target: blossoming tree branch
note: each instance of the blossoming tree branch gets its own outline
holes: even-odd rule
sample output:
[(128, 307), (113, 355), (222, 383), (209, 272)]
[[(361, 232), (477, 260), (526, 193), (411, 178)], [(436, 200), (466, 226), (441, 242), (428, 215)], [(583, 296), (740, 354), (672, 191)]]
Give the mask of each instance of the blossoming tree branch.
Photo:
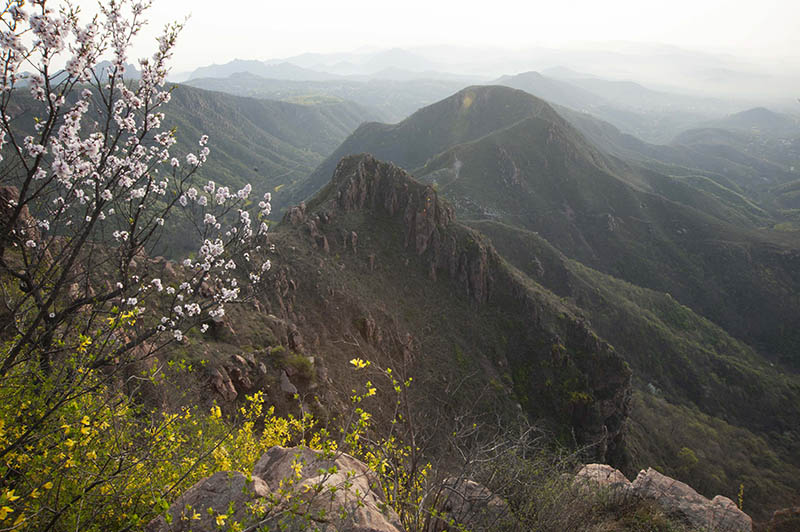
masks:
[[(94, 492), (111, 490), (121, 494), (115, 511), (133, 522), (122, 500), (147, 507), (197, 470), (206, 452), (179, 451), (187, 470), (172, 466), (161, 491), (155, 483), (135, 484), (142, 498), (132, 496), (130, 480), (119, 480), (154, 454), (167, 425), (177, 426), (175, 417), (141, 426), (129, 412), (130, 398), (118, 393), (144, 361), (171, 343), (182, 342), (194, 327), (204, 331), (224, 317), (225, 305), (252, 298), (270, 264), (265, 218), (270, 212), (270, 194), (253, 203), (250, 184), (236, 191), (211, 181), (199, 183), (198, 172), (209, 156), (208, 136), (201, 135), (191, 153), (176, 153), (176, 132), (162, 126), (171, 89), (167, 85), (168, 64), (182, 24), (168, 24), (157, 41), (154, 55), (138, 60), (138, 79), (126, 72), (129, 48), (145, 23), (149, 1), (107, 0), (93, 19), (83, 20), (78, 9), (67, 2), (4, 0), (0, 10), (0, 304), (0, 529), (12, 519), (15, 528), (36, 522), (50, 531)], [(155, 257), (177, 226), (191, 231), (181, 239), (197, 246), (187, 259), (176, 263)], [(90, 525), (67, 520), (75, 530)], [(197, 445), (219, 445), (203, 438)], [(185, 432), (177, 441), (193, 441)], [(165, 457), (175, 449), (158, 451)]]

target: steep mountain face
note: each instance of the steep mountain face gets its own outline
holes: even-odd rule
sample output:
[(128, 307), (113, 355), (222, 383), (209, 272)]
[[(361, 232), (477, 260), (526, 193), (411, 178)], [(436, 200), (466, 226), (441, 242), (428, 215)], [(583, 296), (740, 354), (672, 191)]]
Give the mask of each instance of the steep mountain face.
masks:
[[(332, 182), (308, 204), (290, 210), (286, 216), (288, 228), (278, 231), (279, 249), (296, 249), (285, 256), (287, 276), (305, 282), (281, 308), (302, 309), (305, 319), (300, 331), (331, 360), (336, 360), (335, 338), (362, 338), (371, 348), (363, 353), (380, 361), (403, 360), (406, 373), (413, 374), (430, 398), (443, 386), (467, 405), (476, 397), (454, 385), (464, 379), (472, 380), (471, 391), (493, 383), (493, 396), (513, 412), (516, 401), (531, 419), (545, 418), (564, 439), (573, 433), (580, 443), (590, 445), (590, 453), (610, 459), (621, 456), (623, 424), (630, 399), (630, 371), (615, 351), (547, 290), (505, 262), (483, 236), (455, 221), (452, 207), (440, 202), (434, 189), (416, 182), (398, 168), (365, 155), (344, 158), (336, 168)], [(408, 331), (405, 340), (392, 344), (393, 331)]]
[[(783, 374), (751, 348), (681, 304), (669, 295), (641, 288), (588, 268), (565, 256), (537, 234), (492, 221), (469, 221), (470, 226), (489, 237), (504, 258), (567, 302), (575, 305), (599, 334), (613, 344), (618, 353), (632, 366), (635, 387), (639, 390), (633, 405), (626, 441), (633, 466), (629, 473), (649, 464), (677, 474), (694, 486), (708, 493), (725, 493), (733, 497), (740, 483), (745, 484), (752, 500), (759, 503), (749, 509), (761, 516), (761, 510), (793, 503), (792, 495), (800, 490), (797, 480), (800, 469), (795, 450), (800, 437), (800, 375)], [(688, 465), (683, 461), (689, 455), (685, 448), (702, 458), (703, 464)], [(688, 429), (670, 430), (666, 420), (681, 419)], [(764, 465), (764, 456), (775, 457), (774, 467)]]
[[(687, 175), (674, 177), (611, 157), (587, 142), (586, 137), (543, 102), (524, 93), (501, 87), (471, 87), (394, 125), (368, 124), (356, 131), (333, 156), (370, 150), (410, 170), (452, 202), (454, 211), (491, 239), (502, 257), (528, 278), (528, 284), (556, 294), (558, 301), (614, 345), (634, 370), (635, 396), (627, 459), (637, 467), (655, 463), (706, 492), (736, 496), (735, 488), (745, 479), (760, 509), (795, 503), (797, 462), (800, 383), (793, 372), (800, 341), (800, 304), (795, 296), (800, 288), (800, 253), (791, 235), (762, 229), (775, 223), (774, 215), (720, 176)], [(663, 420), (692, 419), (689, 430), (666, 429)], [(423, 268), (440, 277), (441, 262), (431, 258)], [(333, 162), (331, 158), (321, 165), (310, 181), (319, 180)], [(394, 205), (389, 195), (379, 195), (375, 205)], [(347, 197), (373, 197), (363, 186)], [(755, 455), (730, 464), (730, 455), (744, 456)], [(689, 149), (665, 147), (683, 156)], [(771, 365), (780, 360), (783, 370)]]
[[(236, 187), (251, 181), (258, 190), (267, 191), (288, 184), (303, 177), (328, 154), (362, 122), (375, 118), (369, 111), (352, 102), (343, 102), (314, 105), (301, 105), (268, 100), (238, 97), (179, 85), (172, 91), (172, 99), (165, 109), (165, 124), (169, 127), (178, 127), (178, 137), (188, 151), (194, 151), (195, 140), (205, 133), (210, 134), (209, 145), (214, 155), (203, 170), (204, 176)], [(276, 193), (276, 203), (281, 204), (281, 195)]]

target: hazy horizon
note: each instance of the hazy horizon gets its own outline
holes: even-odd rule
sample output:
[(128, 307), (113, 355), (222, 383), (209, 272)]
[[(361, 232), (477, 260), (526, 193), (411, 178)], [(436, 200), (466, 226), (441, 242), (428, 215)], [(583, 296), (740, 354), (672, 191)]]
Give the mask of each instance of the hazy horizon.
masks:
[[(755, 100), (791, 102), (800, 91), (800, 34), (793, 23), (800, 18), (800, 3), (778, 0), (766, 0), (756, 4), (731, 6), (724, 0), (676, 0), (667, 7), (625, 0), (596, 3), (583, 0), (567, 1), (545, 7), (537, 4), (522, 6), (507, 0), (498, 0), (489, 7), (470, 2), (408, 0), (402, 6), (377, 4), (360, 0), (269, 4), (248, 0), (238, 3), (235, 10), (219, 8), (219, 3), (208, 0), (157, 0), (148, 14), (149, 22), (135, 43), (130, 61), (152, 54), (154, 40), (165, 24), (188, 17), (171, 62), (172, 79), (180, 81), (201, 66), (226, 64), (234, 59), (272, 61), (317, 55), (342, 54), (345, 63), (360, 53), (398, 48), (420, 54), (425, 60), (414, 71), (436, 70), (489, 80), (501, 75), (562, 66), (595, 76), (638, 81), (656, 88)], [(337, 70), (326, 70), (322, 60), (297, 65), (342, 75)], [(76, 2), (87, 15), (96, 10), (94, 1), (82, 0)]]
[[(149, 55), (153, 39), (166, 23), (189, 17), (176, 48), (173, 63), (174, 71), (190, 71), (204, 65), (225, 63), (235, 58), (264, 60), (290, 57), (305, 53), (351, 52), (368, 48), (408, 48), (443, 45), (520, 50), (528, 48), (583, 48), (601, 43), (632, 43), (650, 45), (669, 45), (695, 52), (732, 55), (741, 58), (782, 61), (788, 58), (800, 61), (800, 33), (796, 29), (796, 22), (800, 17), (800, 4), (784, 0), (765, 0), (756, 4), (731, 6), (724, 0), (675, 0), (667, 6), (647, 5), (631, 0), (612, 0), (601, 3), (579, 0), (567, 1), (545, 7), (537, 4), (526, 6), (507, 0), (496, 0), (489, 9), (472, 2), (408, 0), (401, 5), (382, 5), (362, 0), (344, 0), (339, 2), (265, 3), (248, 0), (237, 3), (237, 10), (221, 9), (218, 2), (207, 0), (157, 0), (148, 15), (149, 22), (134, 47), (134, 55)], [(80, 0), (76, 3), (87, 15), (96, 11), (94, 0)]]

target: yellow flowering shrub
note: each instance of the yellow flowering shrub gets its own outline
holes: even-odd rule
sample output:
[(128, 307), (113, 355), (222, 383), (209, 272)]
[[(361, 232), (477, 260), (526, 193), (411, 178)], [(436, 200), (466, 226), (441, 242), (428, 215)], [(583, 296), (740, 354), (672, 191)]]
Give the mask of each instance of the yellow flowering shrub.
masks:
[[(313, 432), (314, 421), (309, 415), (301, 419), (276, 416), (272, 407), (265, 407), (263, 393), (248, 396), (235, 425), (224, 417), (218, 405), (205, 412), (194, 406), (170, 413), (145, 410), (123, 392), (125, 386), (113, 386), (102, 373), (78, 365), (53, 377), (39, 376), (32, 380), (31, 372), (20, 366), (0, 380), (0, 529), (100, 531), (141, 528), (158, 513), (165, 513), (171, 502), (193, 483), (218, 471), (231, 470), (249, 474), (258, 458), (272, 445), (287, 445), (303, 441), (318, 448), (326, 444), (326, 432)], [(83, 339), (87, 346), (92, 339)]]

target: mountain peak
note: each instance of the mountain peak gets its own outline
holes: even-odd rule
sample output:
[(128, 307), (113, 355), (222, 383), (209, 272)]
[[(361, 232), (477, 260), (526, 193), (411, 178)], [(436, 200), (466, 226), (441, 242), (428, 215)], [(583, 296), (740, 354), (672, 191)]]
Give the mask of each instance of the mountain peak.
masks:
[[(410, 174), (393, 164), (380, 161), (368, 153), (344, 157), (338, 164), (329, 185), (319, 193), (310, 205), (310, 210), (326, 211), (330, 210), (346, 213), (365, 211), (393, 218), (402, 216), (405, 228), (405, 246), (413, 248), (418, 255), (423, 254), (428, 248), (436, 233), (450, 224), (454, 219), (453, 208), (440, 200), (434, 188), (416, 181)], [(286, 213), (289, 220), (297, 216), (297, 207)]]

